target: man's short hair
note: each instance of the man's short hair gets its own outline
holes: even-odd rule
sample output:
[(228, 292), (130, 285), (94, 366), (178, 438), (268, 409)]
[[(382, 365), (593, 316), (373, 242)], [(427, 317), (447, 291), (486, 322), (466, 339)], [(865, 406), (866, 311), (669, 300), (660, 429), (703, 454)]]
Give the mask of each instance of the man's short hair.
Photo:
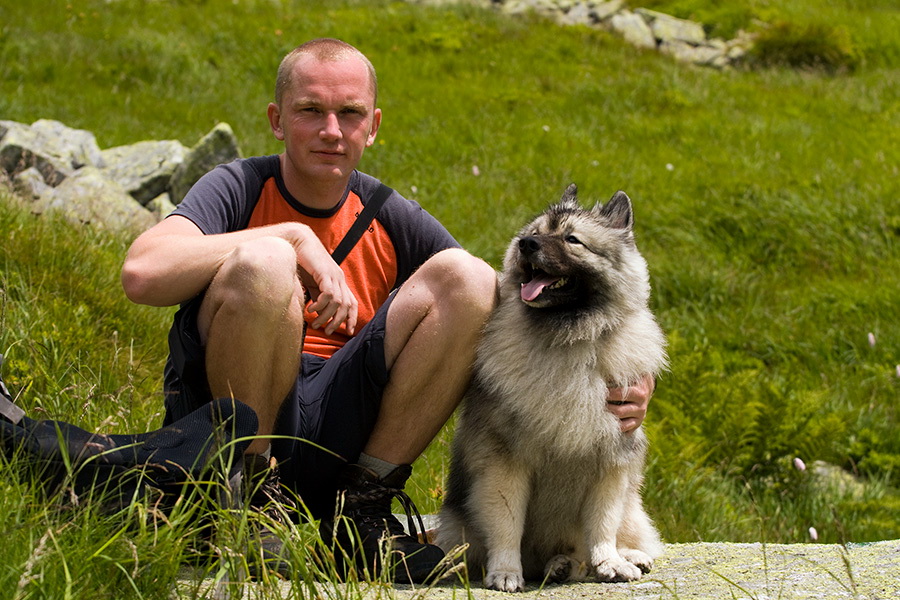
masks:
[(287, 54), (280, 63), (277, 74), (275, 90), (275, 102), (280, 107), (284, 92), (292, 85), (293, 71), (292, 66), (299, 57), (308, 54), (320, 61), (337, 61), (352, 56), (357, 57), (363, 61), (369, 73), (370, 86), (374, 101), (377, 106), (377, 76), (373, 65), (363, 53), (353, 46), (340, 40), (332, 38), (318, 38), (305, 42)]

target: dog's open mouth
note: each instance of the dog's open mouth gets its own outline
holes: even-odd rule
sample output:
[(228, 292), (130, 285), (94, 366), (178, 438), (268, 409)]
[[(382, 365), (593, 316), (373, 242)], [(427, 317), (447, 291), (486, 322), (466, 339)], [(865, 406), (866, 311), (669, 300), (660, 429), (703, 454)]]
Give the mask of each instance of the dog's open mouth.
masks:
[(527, 303), (532, 303), (546, 290), (556, 290), (568, 285), (568, 278), (564, 277), (551, 275), (533, 265), (527, 265), (525, 271), (527, 281), (522, 283), (520, 292), (522, 300)]

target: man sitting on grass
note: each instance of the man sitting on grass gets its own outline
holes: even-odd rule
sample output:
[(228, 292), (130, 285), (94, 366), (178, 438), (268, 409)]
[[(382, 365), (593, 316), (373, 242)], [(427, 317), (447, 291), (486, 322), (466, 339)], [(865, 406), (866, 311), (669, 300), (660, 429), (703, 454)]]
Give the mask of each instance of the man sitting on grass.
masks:
[[(259, 418), (259, 436), (244, 456), (244, 485), (258, 490), (248, 501), (260, 510), (278, 498), (277, 477), (300, 497), (315, 518), (332, 519), (340, 492), (342, 514), (356, 526), (352, 533), (339, 528), (338, 545), (358, 534), (366, 558), (358, 558), (358, 567), (389, 568), (398, 581), (423, 581), (444, 556), (438, 548), (406, 535), (391, 511), (391, 499), (401, 492), (416, 460), (456, 408), (467, 385), (480, 331), (495, 303), (496, 277), (492, 267), (462, 250), (445, 228), (416, 204), (393, 192), (340, 266), (330, 255), (381, 186), (377, 180), (355, 169), (365, 149), (374, 143), (381, 121), (375, 71), (368, 59), (352, 46), (334, 39), (315, 39), (287, 54), (278, 70), (274, 102), (267, 106), (273, 135), (285, 144), (282, 154), (238, 160), (216, 168), (200, 180), (171, 215), (141, 235), (129, 250), (121, 275), (127, 296), (137, 303), (161, 306), (181, 304), (169, 336), (170, 352), (165, 374), (166, 422), (172, 422), (217, 397), (233, 397), (253, 407)], [(260, 553), (270, 569), (287, 570), (280, 540), (263, 532)], [(648, 394), (632, 394), (629, 405), (615, 407), (622, 418), (643, 419)], [(388, 566), (378, 562), (380, 539), (391, 538)]]

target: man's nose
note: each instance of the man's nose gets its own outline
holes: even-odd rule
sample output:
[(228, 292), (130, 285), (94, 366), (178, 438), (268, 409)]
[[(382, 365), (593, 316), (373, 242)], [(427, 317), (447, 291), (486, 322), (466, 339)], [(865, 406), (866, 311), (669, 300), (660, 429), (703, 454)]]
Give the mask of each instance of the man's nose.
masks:
[(340, 138), (342, 135), (339, 118), (337, 114), (333, 113), (326, 113), (324, 122), (320, 134), (322, 137), (329, 138)]

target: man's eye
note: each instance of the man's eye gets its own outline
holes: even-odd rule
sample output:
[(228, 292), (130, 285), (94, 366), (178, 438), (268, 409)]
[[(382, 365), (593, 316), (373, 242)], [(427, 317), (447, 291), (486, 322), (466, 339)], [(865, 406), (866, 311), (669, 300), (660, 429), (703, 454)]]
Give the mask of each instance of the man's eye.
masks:
[(577, 237), (573, 235), (570, 235), (565, 238), (566, 243), (567, 242), (573, 244), (577, 244), (582, 245), (582, 243)]

